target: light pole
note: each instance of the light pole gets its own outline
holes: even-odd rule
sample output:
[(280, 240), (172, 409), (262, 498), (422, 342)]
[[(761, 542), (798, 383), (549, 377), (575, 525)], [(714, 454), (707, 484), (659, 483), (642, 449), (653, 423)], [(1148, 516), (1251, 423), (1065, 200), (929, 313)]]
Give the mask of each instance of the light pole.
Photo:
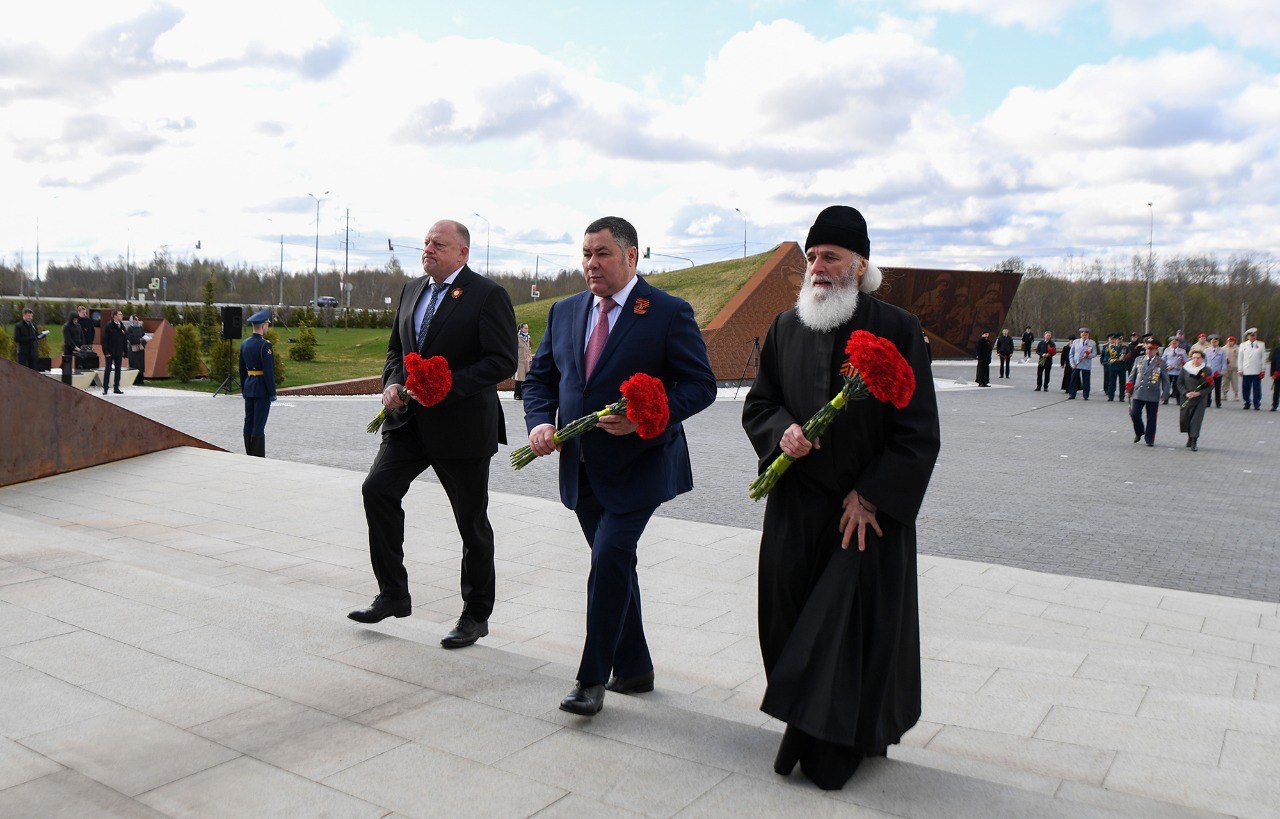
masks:
[(735, 207), (734, 210), (739, 213), (743, 220), (743, 258), (746, 258), (747, 252), (747, 218), (745, 215), (740, 209)]
[(490, 223), (488, 219), (478, 213), (472, 213), (486, 222), (486, 260), (485, 273), (487, 277), (490, 273), (490, 258), (489, 254), (490, 246), (489, 240), (490, 236)]
[(1146, 303), (1144, 321), (1144, 335), (1150, 332), (1150, 320), (1151, 292), (1153, 272), (1153, 257), (1152, 252), (1153, 240), (1154, 218), (1153, 203), (1148, 201), (1148, 206), (1150, 215), (1148, 261), (1146, 291)]
[(318, 253), (320, 205), (323, 200), (331, 191), (326, 190), (322, 195), (318, 197), (308, 192), (308, 196), (314, 199), (316, 203), (316, 223), (315, 246), (315, 264), (313, 272), (313, 294), (312, 307), (318, 307)]

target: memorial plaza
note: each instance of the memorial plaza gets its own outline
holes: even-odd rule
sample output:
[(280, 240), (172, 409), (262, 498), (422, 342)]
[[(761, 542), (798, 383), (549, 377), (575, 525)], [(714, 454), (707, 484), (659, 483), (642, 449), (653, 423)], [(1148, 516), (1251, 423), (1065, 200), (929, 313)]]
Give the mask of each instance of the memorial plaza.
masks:
[[(1087, 402), (1032, 390), (1033, 368), (1019, 363), (989, 390), (972, 386), (973, 364), (939, 362), (934, 368), (942, 429), (942, 452), (918, 522), (924, 716), (887, 759), (868, 759), (843, 791), (822, 792), (798, 774), (783, 779), (771, 767), (782, 726), (757, 710), (765, 686), (756, 636), (756, 557), (763, 506), (746, 498), (756, 463), (739, 422), (745, 388), (722, 387), (717, 403), (687, 423), (697, 489), (660, 509), (639, 546), (640, 575), (657, 689), (638, 696), (607, 695), (602, 713), (588, 720), (558, 710), (582, 650), (588, 553), (574, 515), (559, 504), (551, 457), (512, 473), (504, 446), (492, 463), (490, 516), (497, 535), (498, 600), (489, 635), (473, 647), (447, 652), (438, 643), (457, 617), (459, 542), (448, 501), (428, 472), (405, 500), (413, 616), (362, 627), (344, 616), (374, 596), (360, 486), (378, 444), (363, 428), (379, 407), (375, 397), (281, 397), (270, 412), (265, 461), (241, 455), (241, 398), (140, 387), (105, 400), (228, 450), (174, 449), (0, 488), (0, 816), (1045, 816), (1280, 816), (1280, 492), (1280, 413), (1210, 409), (1196, 453), (1184, 448), (1174, 405), (1161, 408), (1155, 448), (1134, 444), (1126, 407), (1094, 390)], [(521, 405), (507, 394), (502, 403), (512, 445), (525, 443)]]

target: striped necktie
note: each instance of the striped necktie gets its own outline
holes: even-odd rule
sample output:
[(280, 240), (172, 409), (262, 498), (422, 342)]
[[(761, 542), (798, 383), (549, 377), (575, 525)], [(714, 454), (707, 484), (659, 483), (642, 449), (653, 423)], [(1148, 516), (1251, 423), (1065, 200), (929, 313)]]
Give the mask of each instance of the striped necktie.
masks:
[(423, 348), (430, 322), (438, 306), (440, 298), (448, 284), (442, 283), (431, 283), (431, 292), (428, 304), (417, 335), (416, 346), (419, 353), (423, 353)]

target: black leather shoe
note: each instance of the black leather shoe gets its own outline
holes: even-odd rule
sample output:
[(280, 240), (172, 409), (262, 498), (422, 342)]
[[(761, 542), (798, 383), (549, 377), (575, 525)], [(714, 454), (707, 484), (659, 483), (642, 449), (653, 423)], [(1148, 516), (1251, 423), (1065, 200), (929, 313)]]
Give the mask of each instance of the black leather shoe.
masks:
[(1150, 447), (1154, 447), (1154, 445), (1153, 441), (1148, 441), (1147, 443), (1146, 441), (1146, 446)]
[(381, 594), (377, 596), (368, 608), (350, 612), (348, 618), (363, 623), (376, 623), (393, 616), (398, 618), (409, 616), (411, 612), (411, 600), (408, 596), (398, 599), (393, 599)]
[(441, 640), (442, 647), (449, 649), (464, 647), (472, 645), (480, 638), (489, 635), (488, 623), (478, 621), (469, 615), (464, 614), (460, 618), (452, 631)]
[(654, 672), (651, 670), (645, 673), (623, 678), (614, 675), (605, 687), (608, 691), (625, 695), (652, 692), (654, 688)]
[(1142, 434), (1136, 434), (1133, 441), (1135, 443), (1139, 442), (1142, 438)]
[(124, 394), (123, 391), (117, 388), (113, 390), (114, 394)]
[(560, 710), (583, 716), (593, 716), (601, 711), (605, 694), (605, 687), (600, 684), (585, 686), (578, 683), (571, 693), (563, 699), (559, 706)]

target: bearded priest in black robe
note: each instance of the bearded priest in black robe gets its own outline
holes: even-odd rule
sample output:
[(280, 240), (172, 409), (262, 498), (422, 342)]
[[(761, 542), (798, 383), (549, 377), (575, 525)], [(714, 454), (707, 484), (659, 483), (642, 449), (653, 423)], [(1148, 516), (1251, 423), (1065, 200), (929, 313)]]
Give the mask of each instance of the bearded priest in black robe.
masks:
[[(833, 205), (820, 213), (806, 240), (807, 269), (796, 307), (776, 316), (765, 339), (757, 377), (744, 405), (743, 424), (764, 468), (783, 452), (797, 459), (768, 496), (759, 563), (759, 634), (768, 687), (760, 709), (788, 725), (774, 766), (778, 774), (789, 775), (798, 761), (806, 776), (824, 789), (841, 789), (865, 756), (883, 756), (916, 723), (922, 711), (915, 522), (940, 448), (939, 423), (931, 370), (916, 317), (873, 296), (882, 281), (879, 269), (870, 264), (866, 222), (856, 209)], [(892, 341), (914, 371), (916, 390), (903, 410), (871, 398), (850, 402), (819, 440), (809, 442), (801, 426), (844, 386), (840, 370), (850, 332), (861, 329)]]

